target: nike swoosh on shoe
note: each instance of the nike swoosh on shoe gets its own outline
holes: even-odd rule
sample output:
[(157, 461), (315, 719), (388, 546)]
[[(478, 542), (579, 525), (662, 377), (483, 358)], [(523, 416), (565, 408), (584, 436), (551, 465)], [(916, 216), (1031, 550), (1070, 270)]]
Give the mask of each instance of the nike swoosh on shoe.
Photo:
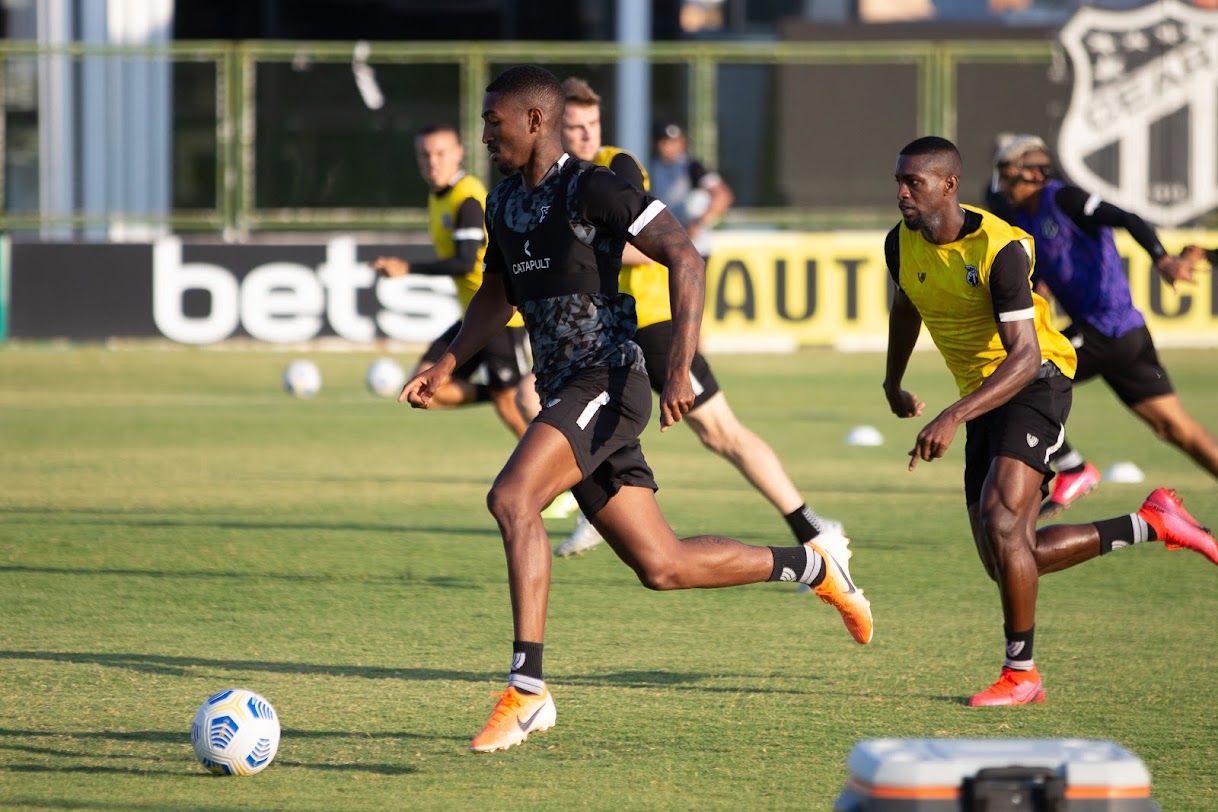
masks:
[(841, 577), (844, 580), (848, 587), (847, 593), (855, 593), (857, 590), (845, 569), (841, 566), (831, 554), (829, 554), (828, 558), (832, 559), (834, 566), (836, 566)]
[(522, 732), (529, 732), (529, 729), (538, 716), (545, 708), (545, 702), (527, 719), (522, 721), (518, 716), (517, 721), (519, 728)]

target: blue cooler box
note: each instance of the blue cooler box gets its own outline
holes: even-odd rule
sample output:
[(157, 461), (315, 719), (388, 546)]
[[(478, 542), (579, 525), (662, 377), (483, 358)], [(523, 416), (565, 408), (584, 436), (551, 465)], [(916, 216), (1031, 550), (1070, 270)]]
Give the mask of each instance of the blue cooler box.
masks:
[(1161, 808), (1150, 798), (1150, 776), (1141, 759), (1112, 741), (1077, 739), (880, 739), (859, 741), (846, 759), (850, 774), (846, 786), (833, 807), (834, 812), (1158, 812)]

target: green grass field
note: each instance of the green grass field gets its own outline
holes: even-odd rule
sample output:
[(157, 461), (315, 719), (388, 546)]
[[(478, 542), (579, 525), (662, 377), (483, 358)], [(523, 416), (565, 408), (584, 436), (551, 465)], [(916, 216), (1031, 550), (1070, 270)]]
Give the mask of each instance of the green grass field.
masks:
[[(464, 748), (486, 719), (509, 665), (511, 628), (501, 542), (484, 504), (485, 490), (513, 445), (488, 408), (425, 414), (370, 396), (362, 385), (368, 354), (316, 354), (326, 386), (314, 401), (291, 400), (278, 387), (287, 353), (140, 348), (118, 350), (12, 345), (0, 356), (0, 808), (117, 810), (655, 809), (830, 809), (846, 778), (845, 758), (855, 740), (877, 737), (1092, 737), (1116, 740), (1141, 756), (1153, 774), (1153, 795), (1165, 810), (1218, 810), (1218, 572), (1200, 556), (1152, 545), (1126, 550), (1041, 581), (1036, 650), (1049, 698), (1042, 706), (970, 710), (962, 702), (996, 678), (1003, 654), (998, 596), (977, 562), (962, 506), (962, 433), (946, 459), (906, 472), (906, 453), (922, 423), (892, 418), (882, 395), (883, 355), (804, 351), (795, 355), (715, 357), (715, 369), (740, 417), (773, 444), (814, 509), (844, 522), (856, 550), (852, 572), (873, 601), (877, 633), (869, 647), (854, 644), (833, 610), (787, 584), (677, 593), (648, 593), (606, 548), (554, 565), (545, 665), (559, 710), (558, 727), (506, 753), (474, 756)], [(1218, 524), (1218, 490), (1210, 478), (1143, 428), (1100, 383), (1077, 389), (1071, 439), (1099, 466), (1132, 459), (1148, 474), (1145, 485), (1106, 484), (1065, 515), (1081, 522), (1132, 511), (1155, 484), (1174, 485), (1199, 519)], [(687, 428), (644, 437), (664, 510), (679, 535), (714, 531), (760, 545), (790, 542), (782, 521), (731, 467), (704, 452)], [(189, 742), (190, 720), (203, 698), (230, 685), (252, 688), (273, 701), (285, 726), (277, 760), (264, 773), (247, 779), (213, 778), (196, 764)], [(1164, 352), (1187, 408), (1214, 428), (1218, 407), (1214, 350)], [(919, 353), (906, 380), (934, 413), (953, 399), (952, 383), (937, 354)], [(887, 440), (882, 447), (848, 447), (842, 438), (859, 423), (878, 426)], [(548, 523), (555, 544), (570, 530), (571, 519)]]

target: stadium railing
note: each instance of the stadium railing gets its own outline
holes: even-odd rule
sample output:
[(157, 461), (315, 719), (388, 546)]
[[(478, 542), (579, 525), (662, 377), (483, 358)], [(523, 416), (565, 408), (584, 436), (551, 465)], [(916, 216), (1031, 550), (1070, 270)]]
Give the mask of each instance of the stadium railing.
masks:
[[(352, 42), (177, 42), (158, 48), (0, 42), (0, 229), (8, 233), (121, 229), (129, 225), (182, 232), (217, 232), (237, 240), (259, 232), (415, 230), (426, 226), (425, 191), (417, 175), (409, 137), (424, 122), (449, 119), (460, 125), (469, 170), (489, 181), (488, 157), (479, 142), (482, 89), (503, 66), (538, 61), (560, 72), (584, 75), (605, 91), (607, 116), (612, 117), (614, 65), (628, 57), (650, 63), (654, 114), (688, 121), (692, 153), (719, 167), (738, 192), (727, 225), (802, 229), (871, 228), (893, 219), (887, 161), (903, 141), (930, 132), (957, 139), (968, 162), (987, 161), (993, 135), (988, 110), (1008, 99), (974, 78), (980, 72), (1015, 77), (1035, 94), (1050, 86), (1056, 51), (1050, 41), (907, 41), (859, 42), (728, 42), (660, 43), (633, 49), (602, 42), (375, 42), (362, 58)], [(111, 207), (51, 211), (38, 203), (38, 174), (57, 171), (41, 153), (38, 110), (40, 66), (56, 63), (77, 77), (94, 66), (155, 60), (172, 66), (164, 103), (171, 107), (170, 204), (164, 211), (134, 211)], [(359, 59), (373, 70), (384, 103), (377, 106), (352, 77)], [(105, 137), (77, 126), (66, 138)]]

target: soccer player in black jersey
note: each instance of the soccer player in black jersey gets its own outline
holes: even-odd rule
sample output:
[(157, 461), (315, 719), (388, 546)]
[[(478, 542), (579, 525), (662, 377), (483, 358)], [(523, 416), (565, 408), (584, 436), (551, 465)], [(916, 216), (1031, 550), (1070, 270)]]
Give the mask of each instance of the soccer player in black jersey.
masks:
[(943, 457), (963, 424), (965, 428), (965, 498), (976, 548), (988, 575), (998, 584), (1003, 613), (1006, 657), (998, 681), (969, 700), (970, 705), (1017, 705), (1043, 701), (1046, 692), (1032, 655), (1039, 574), (1062, 570), (1125, 546), (1159, 540), (1215, 556), (1215, 540), (1183, 508), (1174, 490), (1156, 488), (1137, 512), (1093, 523), (1035, 528), (1040, 501), (1053, 474), (1048, 462), (1064, 438), (1077, 357), (1069, 341), (1051, 325), (1047, 301), (1032, 291), (1033, 251), (1030, 235), (984, 210), (959, 205), (958, 192), (962, 168), (958, 149), (948, 140), (932, 136), (911, 141), (898, 156), (895, 174), (897, 203), (903, 219), (887, 235), (884, 254), (896, 288), (890, 313), (888, 352), (884, 388), (891, 411), (901, 418), (921, 417), (925, 404), (901, 384), (923, 322), (955, 378), (960, 395), (919, 431), (908, 468)]
[(484, 729), (469, 744), (474, 751), (504, 750), (555, 724), (555, 705), (542, 674), (543, 642), (552, 558), (540, 511), (560, 492), (569, 488), (618, 556), (652, 589), (709, 588), (778, 580), (806, 582), (840, 612), (853, 637), (862, 644), (871, 640), (870, 605), (850, 579), (847, 565), (850, 552), (844, 537), (790, 547), (754, 546), (714, 535), (678, 539), (658, 509), (655, 482), (638, 442), (653, 408), (641, 349), (634, 342), (634, 299), (617, 291), (623, 245), (629, 241), (670, 268), (673, 333), (666, 382), (660, 398), (661, 431), (682, 419), (696, 398), (688, 373), (695, 352), (705, 294), (703, 262), (677, 220), (659, 202), (603, 168), (573, 158), (563, 151), (560, 131), (564, 102), (559, 81), (545, 68), (527, 65), (508, 69), (488, 85), (483, 107), (483, 139), (497, 168), (509, 177), (493, 189), (487, 201), (488, 244), (483, 284), (470, 303), (460, 332), (440, 360), (407, 383), (399, 399), (423, 409), (460, 363), (477, 351), (519, 309), (533, 344), (535, 377), (543, 405), (492, 486), (486, 501), (499, 526), (506, 553), (514, 632), (512, 663), (507, 686)]

